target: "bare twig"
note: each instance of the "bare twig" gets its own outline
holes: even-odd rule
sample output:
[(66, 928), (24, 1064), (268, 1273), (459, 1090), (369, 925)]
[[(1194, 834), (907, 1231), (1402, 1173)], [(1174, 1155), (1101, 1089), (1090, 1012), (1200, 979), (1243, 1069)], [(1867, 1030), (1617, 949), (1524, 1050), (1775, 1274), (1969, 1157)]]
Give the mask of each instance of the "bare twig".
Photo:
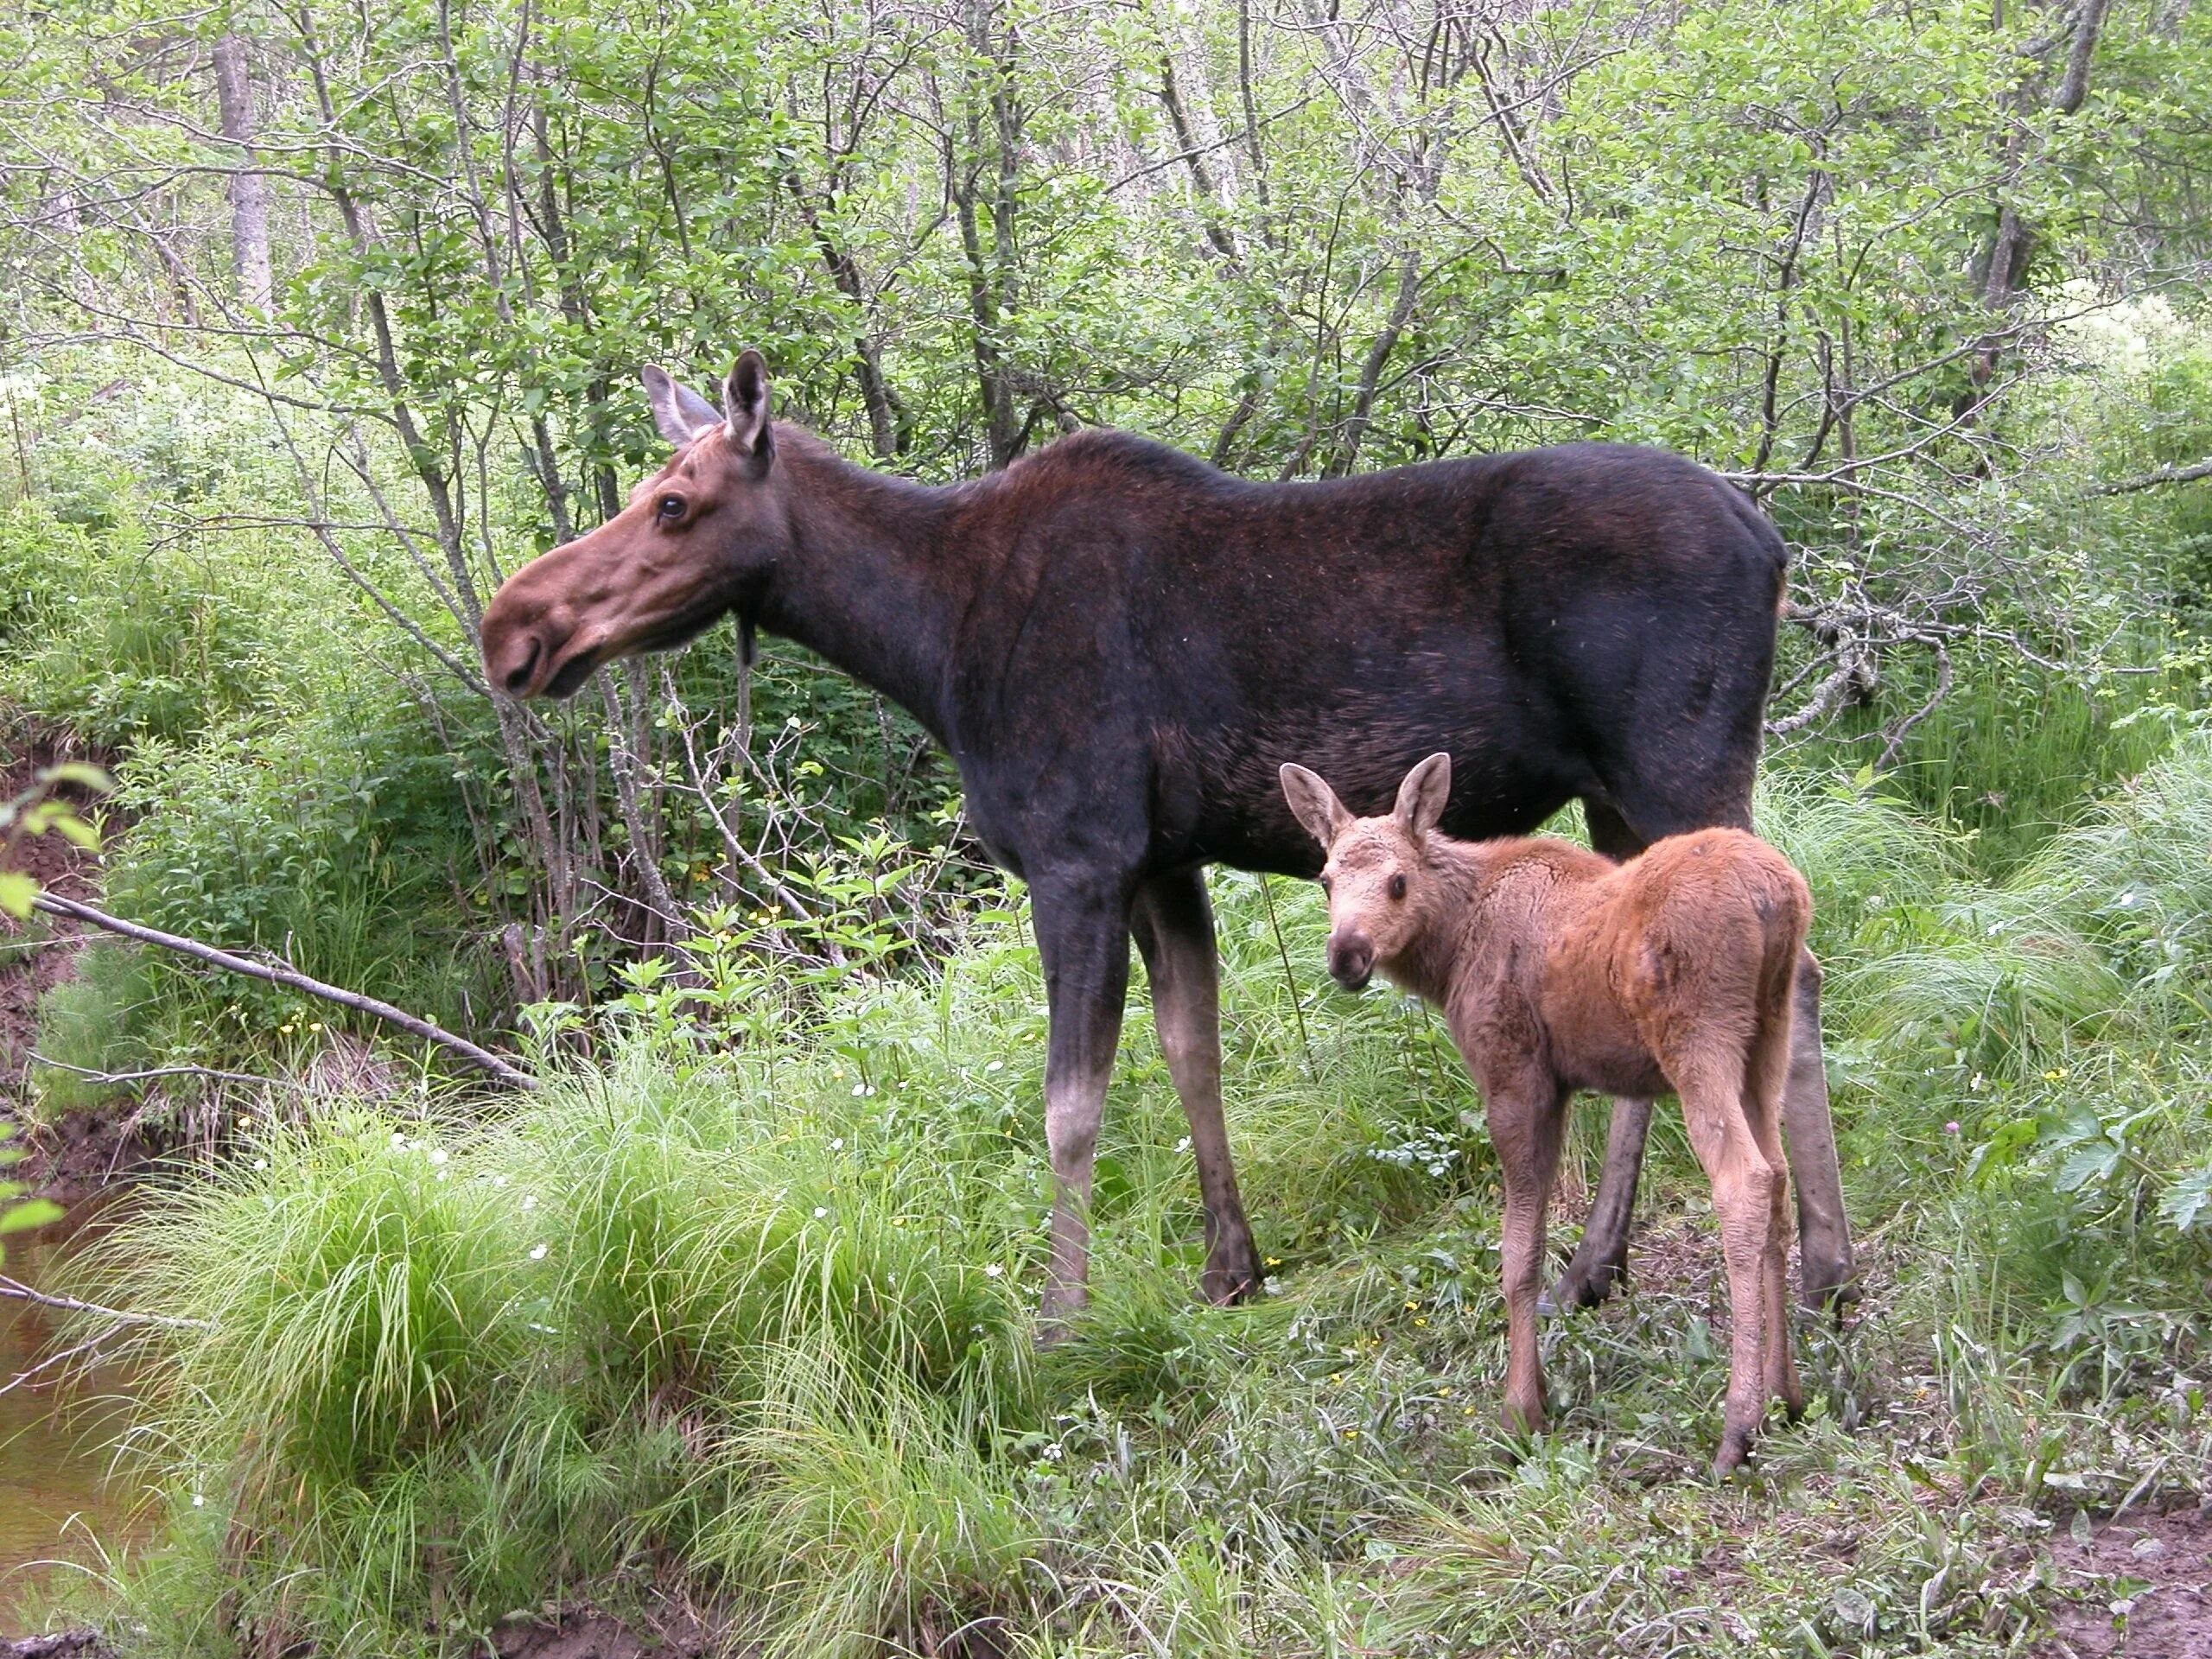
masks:
[(117, 1309), (54, 1293), (40, 1291), (4, 1274), (0, 1274), (0, 1295), (66, 1312), (89, 1313), (121, 1324), (143, 1324), (183, 1328), (215, 1329), (212, 1321), (176, 1315), (166, 1315)]
[(26, 1054), (31, 1063), (72, 1073), (102, 1084), (126, 1084), (180, 1076), (250, 1085), (302, 1090), (305, 1086), (291, 1079), (274, 1078), (189, 1065), (121, 1072), (102, 1071), (51, 1058), (33, 1049)]
[(257, 963), (192, 939), (119, 918), (84, 903), (43, 893), (33, 901), (36, 907), (51, 914), (68, 916), (140, 942), (154, 944), (234, 973), (294, 989), (375, 1017), (445, 1049), (512, 1088), (535, 1090), (537, 1081), (494, 1053), (389, 1003), (318, 981), (290, 969)]
[(2132, 478), (2091, 486), (2085, 493), (2094, 498), (2139, 492), (2164, 486), (2212, 478), (2212, 457), (2194, 463), (2169, 465)]

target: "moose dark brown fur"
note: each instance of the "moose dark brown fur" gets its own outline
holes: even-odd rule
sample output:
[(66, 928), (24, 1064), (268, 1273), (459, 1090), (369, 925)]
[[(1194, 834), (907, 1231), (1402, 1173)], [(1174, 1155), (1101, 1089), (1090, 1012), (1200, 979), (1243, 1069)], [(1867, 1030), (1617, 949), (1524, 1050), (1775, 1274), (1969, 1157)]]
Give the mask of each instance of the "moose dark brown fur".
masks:
[(1508, 1423), (1531, 1433), (1542, 1428), (1547, 1407), (1535, 1326), (1547, 1209), (1570, 1095), (1584, 1088), (1640, 1097), (1668, 1089), (1678, 1095), (1692, 1146), (1711, 1181), (1728, 1278), (1732, 1323), (1731, 1372), (1716, 1471), (1725, 1473), (1744, 1463), (1770, 1399), (1798, 1415), (1802, 1399), (1789, 1347), (1785, 1270), (1789, 1227), (1779, 1109), (1789, 1065), (1794, 979), (1808, 930), (1812, 899), (1802, 879), (1780, 854), (1745, 831), (1716, 829), (1663, 839), (1624, 865), (1549, 837), (1455, 842), (1437, 831), (1451, 789), (1452, 758), (1440, 753), (1406, 776), (1390, 816), (1354, 818), (1320, 776), (1293, 764), (1281, 771), (1290, 807), (1325, 850), (1332, 976), (1356, 990), (1376, 970), (1440, 1009), (1484, 1097), (1506, 1193), (1502, 1249), (1509, 1326)]
[[(1028, 880), (1050, 1002), (1046, 1129), (1058, 1186), (1046, 1313), (1055, 1322), (1084, 1301), (1092, 1154), (1121, 1023), (1132, 933), (1149, 969), (1162, 1048), (1189, 1118), (1209, 1233), (1205, 1292), (1230, 1300), (1254, 1287), (1259, 1269), (1223, 1128), (1214, 944), (1202, 868), (1209, 861), (1310, 876), (1318, 861), (1276, 786), (1277, 766), (1303, 758), (1325, 766), (1355, 804), (1381, 805), (1406, 766), (1441, 747), (1459, 767), (1444, 825), (1466, 836), (1525, 831), (1579, 798), (1601, 851), (1624, 857), (1664, 835), (1748, 820), (1785, 562), (1781, 540), (1742, 494), (1681, 458), (1605, 444), (1448, 461), (1319, 483), (1254, 484), (1127, 433), (1081, 431), (988, 479), (932, 488), (853, 467), (804, 429), (773, 420), (762, 359), (746, 353), (725, 385), (725, 416), (653, 368), (644, 375), (658, 426), (679, 450), (612, 521), (519, 569), (486, 609), (480, 642), (492, 683), (512, 696), (569, 695), (603, 662), (681, 643), (727, 613), (796, 639), (912, 710), (957, 763), (970, 820), (995, 858)], [(1808, 1294), (1846, 1288), (1852, 1271), (1817, 1040), (1817, 979), (1810, 973), (1787, 1124), (1799, 1172)], [(1604, 1181), (1563, 1294), (1596, 1300), (1621, 1273), (1649, 1103), (1619, 1105)]]

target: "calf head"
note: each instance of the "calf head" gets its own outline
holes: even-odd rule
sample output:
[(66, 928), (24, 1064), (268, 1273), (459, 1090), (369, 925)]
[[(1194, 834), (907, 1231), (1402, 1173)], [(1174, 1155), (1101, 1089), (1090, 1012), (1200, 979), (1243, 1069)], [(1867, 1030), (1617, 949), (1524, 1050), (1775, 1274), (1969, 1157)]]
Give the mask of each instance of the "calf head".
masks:
[(634, 489), (625, 509), (592, 532), (530, 562), (501, 587), (484, 612), (480, 635), (485, 667), (493, 686), (516, 696), (568, 696), (603, 662), (683, 644), (734, 608), (747, 615), (779, 558), (788, 554), (793, 536), (788, 476), (777, 464), (767, 376), (760, 353), (748, 350), (739, 358), (725, 385), (723, 413), (654, 366), (641, 374), (660, 434), (679, 448), (664, 468)]
[(1328, 970), (1342, 987), (1357, 991), (1366, 984), (1378, 963), (1393, 962), (1408, 949), (1426, 925), (1437, 900), (1439, 883), (1427, 843), (1442, 815), (1451, 790), (1450, 755), (1440, 752), (1420, 763), (1403, 779), (1390, 815), (1361, 819), (1351, 815), (1325, 780), (1306, 768), (1285, 764), (1279, 773), (1291, 810), (1324, 847), (1327, 859), (1319, 880), (1329, 899)]

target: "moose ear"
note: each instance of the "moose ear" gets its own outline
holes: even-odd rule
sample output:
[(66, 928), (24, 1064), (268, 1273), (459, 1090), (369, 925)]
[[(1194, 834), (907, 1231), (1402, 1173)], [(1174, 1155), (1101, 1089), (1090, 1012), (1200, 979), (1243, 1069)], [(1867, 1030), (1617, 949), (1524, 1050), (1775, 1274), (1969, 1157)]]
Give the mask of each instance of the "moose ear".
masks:
[(748, 348), (740, 355), (726, 382), (723, 394), (728, 435), (733, 448), (738, 454), (766, 456), (771, 444), (771, 408), (770, 383), (763, 357), (757, 350)]
[(653, 365), (643, 367), (640, 375), (660, 435), (672, 444), (684, 445), (703, 430), (720, 423), (721, 416), (704, 398), (677, 384), (665, 371)]
[(1451, 758), (1447, 753), (1437, 753), (1424, 760), (1408, 773), (1400, 786), (1395, 808), (1395, 817), (1403, 831), (1415, 837), (1426, 836), (1439, 823), (1449, 798), (1451, 785)]
[(1325, 849), (1351, 817), (1326, 782), (1312, 771), (1294, 764), (1284, 764), (1279, 771), (1281, 785), (1293, 813)]

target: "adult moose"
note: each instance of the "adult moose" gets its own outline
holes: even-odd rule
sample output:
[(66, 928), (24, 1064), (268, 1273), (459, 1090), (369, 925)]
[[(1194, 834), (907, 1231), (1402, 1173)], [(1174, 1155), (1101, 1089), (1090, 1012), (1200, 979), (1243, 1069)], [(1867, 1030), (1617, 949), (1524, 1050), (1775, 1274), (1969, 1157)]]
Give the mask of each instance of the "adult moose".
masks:
[[(1276, 778), (1287, 760), (1316, 766), (1359, 812), (1380, 808), (1415, 760), (1445, 750), (1455, 770), (1444, 830), (1469, 840), (1526, 831), (1578, 798), (1599, 850), (1618, 858), (1683, 830), (1747, 824), (1786, 559), (1781, 540), (1742, 495), (1693, 463), (1660, 452), (1599, 444), (1427, 464), (1327, 482), (1267, 485), (1240, 480), (1160, 444), (1109, 429), (1078, 432), (988, 478), (932, 488), (852, 466), (804, 429), (774, 421), (763, 359), (746, 351), (725, 382), (726, 416), (654, 367), (642, 374), (658, 429), (678, 451), (606, 524), (517, 571), (485, 610), (480, 642), (491, 681), (513, 696), (569, 696), (604, 662), (683, 643), (727, 613), (795, 639), (908, 709), (956, 760), (970, 819), (992, 856), (1028, 883), (1047, 988), (1046, 1135), (1058, 1187), (1044, 1313), (1049, 1331), (1084, 1304), (1092, 1160), (1123, 1009), (1131, 933), (1147, 964), (1160, 1043), (1189, 1121), (1209, 1232), (1204, 1293), (1235, 1301), (1261, 1276), (1222, 1122), (1216, 961), (1205, 864), (1312, 877), (1320, 851), (1290, 814)], [(1818, 970), (1807, 957), (1785, 1121), (1800, 1198), (1802, 1294), (1815, 1304), (1847, 1289), (1853, 1273), (1818, 1042)], [(1557, 1299), (1595, 1302), (1625, 1270), (1627, 1234), (1651, 1103), (1617, 1103), (1598, 1203)]]

